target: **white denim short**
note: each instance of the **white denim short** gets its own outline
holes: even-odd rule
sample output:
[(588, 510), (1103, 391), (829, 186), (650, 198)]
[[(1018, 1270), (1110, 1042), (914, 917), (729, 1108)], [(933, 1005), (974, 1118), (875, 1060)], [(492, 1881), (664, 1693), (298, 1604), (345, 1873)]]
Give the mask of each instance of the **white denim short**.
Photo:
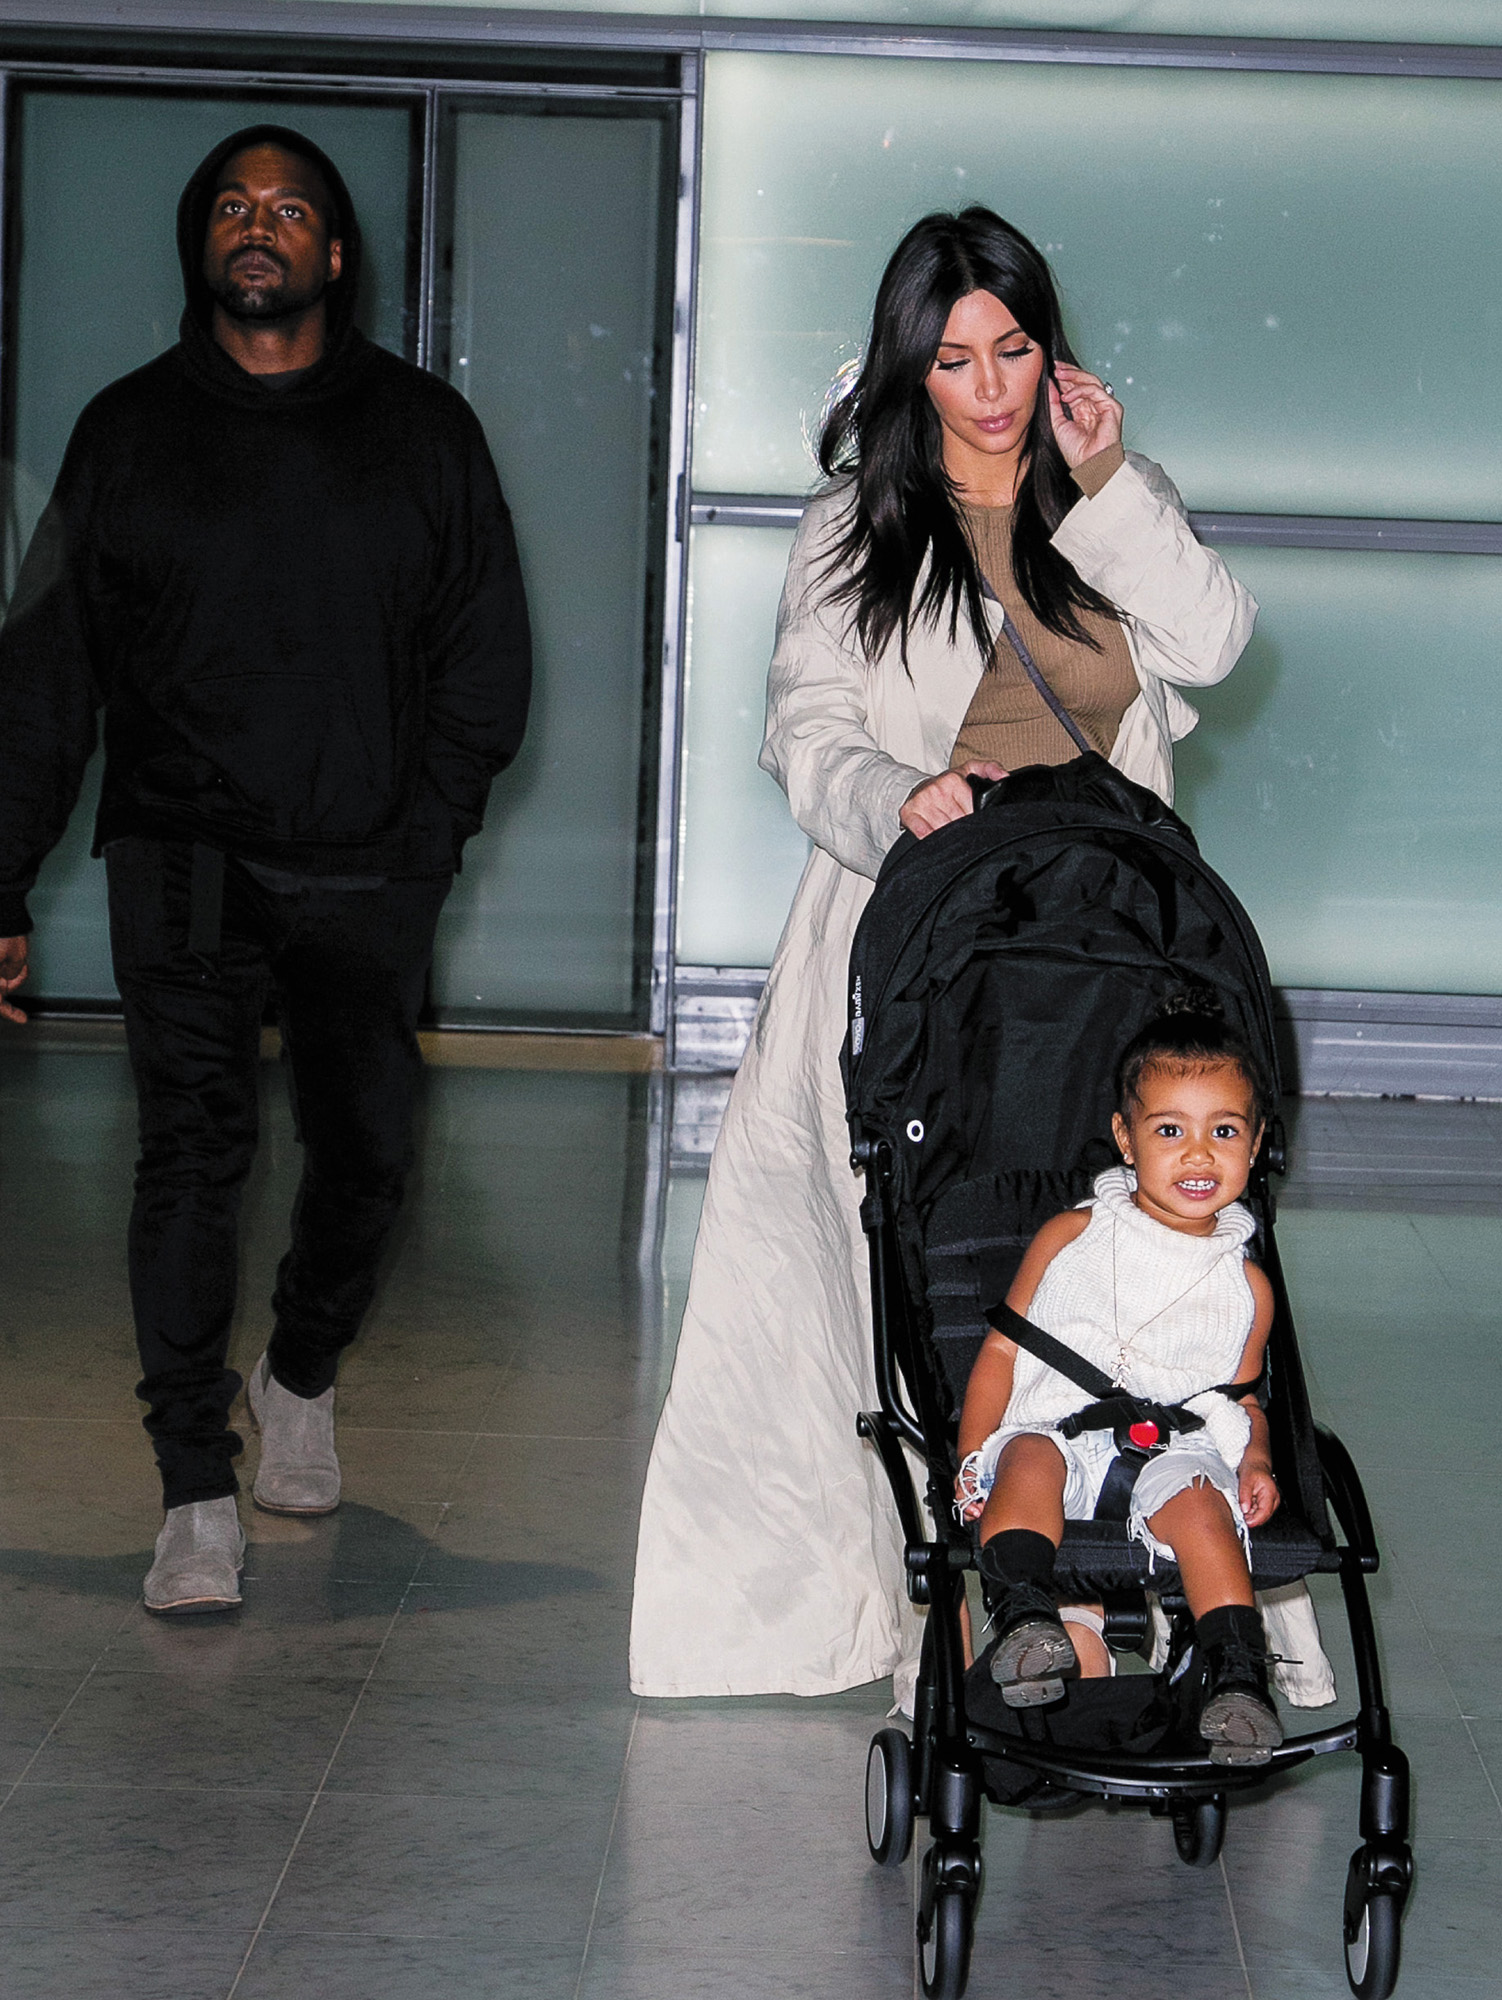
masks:
[[(1134, 1486), (1127, 1523), (1130, 1536), (1148, 1547), (1150, 1572), (1159, 1556), (1172, 1562), (1173, 1550), (1150, 1532), (1147, 1522), (1179, 1493), (1199, 1483), (1208, 1483), (1225, 1496), (1250, 1563), (1249, 1536), (1239, 1502), (1239, 1478), (1203, 1432), (1175, 1433), (1172, 1444), (1145, 1463)], [(1062, 1505), (1066, 1520), (1091, 1520), (1116, 1449), (1111, 1431), (1086, 1431), (1071, 1440), (1048, 1426), (1001, 1427), (965, 1463), (971, 1469), (966, 1486), (976, 1499), (989, 1496), (1001, 1452), (1014, 1436), (1037, 1435), (1049, 1439), (1059, 1451), (1067, 1467)]]

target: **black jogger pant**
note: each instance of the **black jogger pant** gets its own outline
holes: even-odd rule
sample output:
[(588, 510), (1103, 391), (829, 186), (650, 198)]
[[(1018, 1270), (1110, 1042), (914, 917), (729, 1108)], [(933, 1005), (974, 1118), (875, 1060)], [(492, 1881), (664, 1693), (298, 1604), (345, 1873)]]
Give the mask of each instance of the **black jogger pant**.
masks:
[(412, 1122), (421, 1062), (415, 1031), (448, 876), (349, 889), (268, 890), (232, 860), (225, 867), (217, 948), (205, 952), (202, 922), (189, 943), (195, 852), (192, 844), (131, 837), (110, 843), (107, 853), (112, 948), (140, 1111), (140, 1150), (129, 1236), (129, 1275), (143, 1375), (139, 1385), (169, 1507), (234, 1494), (240, 1437), (228, 1428), (228, 1412), (241, 1380), (225, 1364), (236, 1290), (239, 1206), (257, 1140), (260, 1033), (268, 988), (274, 985), (286, 1040), (304, 1165), (292, 1219), (292, 1241), (277, 1273), (269, 1349), (274, 1377), (289, 1390), (312, 1398), (334, 1383), (339, 1352), (353, 1339), (374, 1293), (379, 1259), (395, 1223), (412, 1157)]

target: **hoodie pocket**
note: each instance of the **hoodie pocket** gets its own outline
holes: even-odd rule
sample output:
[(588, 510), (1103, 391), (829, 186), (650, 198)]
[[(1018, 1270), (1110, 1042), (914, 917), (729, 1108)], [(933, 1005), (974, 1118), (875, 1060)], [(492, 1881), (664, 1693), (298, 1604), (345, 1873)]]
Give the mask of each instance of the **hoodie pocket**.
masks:
[(139, 765), (132, 788), (142, 803), (169, 805), (281, 841), (319, 843), (364, 841), (387, 830), (399, 810), (391, 716), (358, 712), (346, 683), (322, 676), (278, 673), (231, 675), (200, 681), (178, 690), (169, 728), (178, 746)]

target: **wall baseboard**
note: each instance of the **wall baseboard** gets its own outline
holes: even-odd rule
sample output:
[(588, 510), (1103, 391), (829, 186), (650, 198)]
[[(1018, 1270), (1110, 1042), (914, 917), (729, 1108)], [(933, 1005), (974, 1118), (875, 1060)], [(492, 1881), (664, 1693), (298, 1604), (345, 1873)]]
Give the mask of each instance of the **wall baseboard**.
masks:
[[(1502, 997), (1286, 988), (1275, 991), (1281, 1061), (1289, 1091), (1305, 1096), (1418, 1097), (1451, 1100), (1502, 1100)], [(675, 987), (675, 1071), (690, 1074), (723, 1074), (736, 1068), (746, 1044), (766, 973), (756, 968), (679, 967)]]

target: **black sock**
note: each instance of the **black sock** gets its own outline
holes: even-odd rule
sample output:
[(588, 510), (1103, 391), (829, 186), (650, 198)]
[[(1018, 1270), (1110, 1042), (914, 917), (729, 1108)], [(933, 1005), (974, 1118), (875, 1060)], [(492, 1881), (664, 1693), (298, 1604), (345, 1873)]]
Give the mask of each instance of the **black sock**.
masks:
[(983, 1581), (1001, 1585), (1036, 1584), (1046, 1589), (1051, 1586), (1057, 1550), (1050, 1538), (1033, 1530), (1004, 1530), (987, 1541), (980, 1552), (979, 1567)]
[(1255, 1607), (1232, 1604), (1211, 1609), (1195, 1621), (1196, 1637), (1204, 1649), (1217, 1644), (1238, 1643), (1259, 1654), (1265, 1652), (1266, 1644), (1261, 1615)]

